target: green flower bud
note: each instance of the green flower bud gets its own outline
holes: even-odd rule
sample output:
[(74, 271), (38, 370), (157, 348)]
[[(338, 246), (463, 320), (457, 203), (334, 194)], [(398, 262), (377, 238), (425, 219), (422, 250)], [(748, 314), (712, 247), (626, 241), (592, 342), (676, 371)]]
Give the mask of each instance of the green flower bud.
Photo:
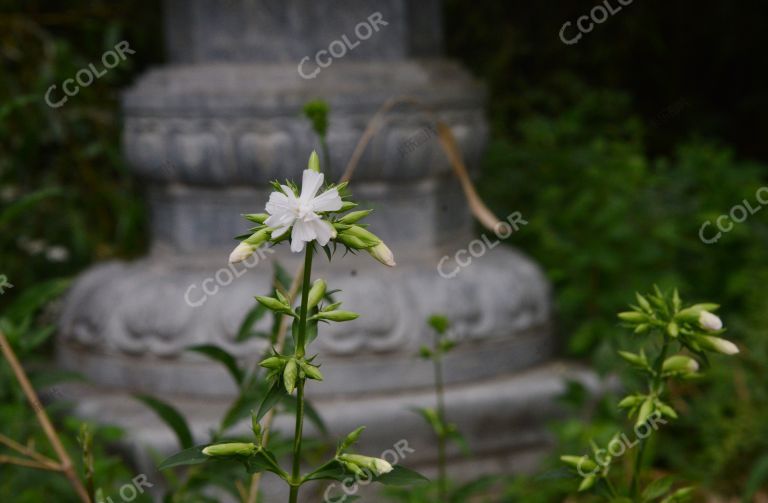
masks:
[(300, 364), (301, 369), (305, 374), (307, 378), (319, 381), (323, 381), (323, 376), (318, 367), (312, 365), (308, 363), (302, 361)]
[(213, 457), (220, 456), (249, 456), (254, 454), (258, 449), (256, 445), (252, 443), (228, 443), (224, 444), (216, 444), (205, 447), (202, 451), (205, 455)]
[(270, 234), (272, 230), (268, 227), (266, 227), (256, 232), (251, 235), (251, 236), (244, 240), (244, 242), (254, 247), (254, 248), (259, 246), (265, 242), (269, 240)]
[(293, 394), (292, 393), (296, 386), (296, 382), (298, 378), (298, 366), (295, 359), (290, 359), (286, 364), (283, 374), (283, 380), (285, 388), (288, 394)]
[(313, 150), (309, 158), (308, 165), (308, 169), (316, 172), (320, 172), (320, 162), (318, 154)]
[(349, 213), (338, 220), (338, 222), (345, 224), (353, 224), (369, 215), (373, 210), (369, 209), (367, 210), (361, 210)]
[(679, 328), (678, 324), (674, 321), (671, 321), (667, 326), (666, 328), (668, 335), (674, 338), (678, 336), (679, 332)]
[(631, 323), (642, 323), (648, 320), (647, 315), (633, 311), (628, 312), (623, 312), (618, 314), (618, 317), (622, 320)]
[(265, 359), (260, 362), (260, 366), (272, 370), (277, 369), (281, 369), (284, 364), (284, 360), (279, 357), (275, 356), (273, 357), (269, 357)]
[(342, 463), (345, 467), (346, 469), (350, 471), (356, 475), (363, 477), (365, 476), (365, 474), (361, 468), (357, 465), (351, 462), (342, 461)]
[(366, 229), (360, 226), (356, 225), (351, 225), (344, 233), (356, 237), (364, 242), (369, 243), (369, 246), (374, 246), (380, 243), (381, 239), (377, 236)]
[(345, 232), (338, 232), (337, 236), (334, 239), (352, 249), (357, 249), (359, 250), (368, 248), (373, 245), (371, 245), (356, 237), (348, 234)]
[(393, 253), (384, 243), (385, 242), (381, 242), (376, 245), (367, 249), (368, 253), (374, 258), (381, 263), (389, 267), (393, 267), (396, 266)]
[(269, 215), (265, 213), (259, 213), (257, 214), (248, 214), (244, 215), (245, 218), (250, 221), (260, 224), (264, 224), (264, 222), (268, 219)]
[(317, 279), (313, 284), (309, 292), (308, 297), (308, 310), (318, 305), (324, 296), (326, 291), (327, 286), (325, 281), (321, 279)]
[(624, 359), (630, 363), (637, 366), (646, 367), (647, 363), (646, 359), (642, 356), (630, 352), (622, 351), (618, 351), (618, 354)]
[(582, 473), (592, 472), (597, 469), (597, 464), (593, 461), (586, 455), (580, 456), (565, 455), (560, 457), (560, 460), (573, 468), (577, 469)]
[(656, 405), (660, 412), (665, 416), (669, 417), (673, 419), (677, 419), (678, 415), (674, 409), (668, 405), (660, 401), (657, 401)]
[(260, 303), (269, 309), (276, 312), (280, 313), (289, 314), (293, 314), (289, 306), (279, 300), (272, 297), (262, 296), (256, 296), (255, 299)]
[(347, 436), (341, 443), (338, 450), (339, 453), (343, 453), (347, 449), (356, 443), (364, 430), (365, 430), (365, 426), (361, 426), (350, 433)]
[(336, 310), (334, 311), (321, 312), (316, 315), (316, 319), (321, 319), (339, 322), (350, 321), (358, 318), (359, 314), (353, 312), (341, 310)]
[(662, 372), (686, 373), (693, 373), (699, 370), (699, 363), (694, 359), (685, 355), (675, 355), (666, 359), (663, 363), (662, 368)]
[(722, 320), (716, 315), (708, 311), (704, 310), (699, 313), (698, 323), (704, 330), (712, 332), (716, 332), (722, 329), (723, 325)]
[(393, 468), (389, 463), (382, 459), (365, 456), (354, 454), (343, 454), (338, 458), (344, 462), (351, 463), (363, 468), (367, 468), (374, 472), (376, 475), (380, 475), (391, 472)]
[(696, 339), (700, 346), (706, 349), (724, 354), (731, 355), (739, 353), (739, 349), (735, 344), (728, 340), (711, 336), (703, 336)]
[(581, 492), (585, 491), (591, 488), (595, 483), (597, 479), (596, 475), (592, 474), (584, 478), (579, 486), (578, 491)]
[[(345, 212), (350, 210), (358, 206), (358, 204), (350, 201), (344, 201), (343, 200), (341, 208), (337, 211), (341, 212)], [(339, 190), (338, 187), (337, 190)]]
[(237, 263), (242, 261), (246, 259), (251, 256), (254, 252), (256, 248), (254, 246), (244, 242), (241, 242), (236, 246), (230, 254), (228, 260), (232, 264)]
[(624, 398), (619, 402), (618, 407), (621, 408), (630, 408), (635, 406), (644, 400), (644, 397), (640, 396), (632, 395)]
[(643, 310), (647, 311), (651, 311), (652, 309), (650, 304), (641, 294), (637, 293), (636, 292), (636, 297), (639, 305)]
[(654, 409), (654, 404), (652, 399), (649, 397), (645, 399), (645, 400), (641, 406), (638, 415), (635, 426), (638, 427), (644, 424), (648, 419), (652, 413)]

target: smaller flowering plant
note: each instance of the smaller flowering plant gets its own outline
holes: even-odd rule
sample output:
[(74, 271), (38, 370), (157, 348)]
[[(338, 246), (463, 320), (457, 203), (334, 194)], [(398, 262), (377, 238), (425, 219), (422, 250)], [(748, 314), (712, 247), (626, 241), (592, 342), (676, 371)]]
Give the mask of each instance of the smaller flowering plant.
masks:
[[(640, 486), (645, 477), (641, 474), (646, 436), (656, 429), (656, 423), (664, 424), (678, 418), (678, 413), (667, 398), (669, 383), (675, 380), (688, 380), (700, 377), (700, 362), (708, 364), (709, 353), (733, 355), (740, 351), (732, 341), (719, 337), (725, 332), (722, 321), (714, 312), (720, 307), (716, 304), (704, 303), (684, 307), (677, 290), (668, 296), (655, 287), (655, 292), (645, 295), (636, 294), (637, 305), (631, 305), (631, 310), (618, 314), (622, 324), (644, 339), (644, 347), (637, 352), (619, 351), (618, 355), (647, 379), (646, 389), (630, 393), (617, 404), (618, 408), (626, 410), (628, 417), (634, 421), (634, 430), (640, 437), (630, 483), (628, 488), (615, 488), (609, 474), (614, 462), (625, 451), (620, 441), (627, 436), (616, 434), (603, 449), (593, 442), (591, 456), (562, 456), (561, 460), (575, 471), (581, 478), (578, 491), (595, 490), (610, 502), (655, 501), (658, 497), (662, 503), (682, 502), (690, 499), (694, 487), (673, 488), (674, 477), (662, 477), (651, 482), (640, 492)], [(654, 356), (649, 358), (646, 350), (655, 352)]]
[[(305, 475), (301, 475), (305, 387), (308, 381), (323, 381), (323, 375), (316, 360), (317, 355), (308, 356), (308, 347), (318, 336), (319, 323), (346, 322), (359, 318), (357, 313), (340, 309), (341, 303), (331, 300), (324, 279), (311, 280), (312, 262), (316, 246), (322, 247), (330, 261), (339, 244), (353, 253), (363, 250), (385, 265), (393, 267), (395, 263), (391, 250), (361, 222), (372, 210), (352, 210), (358, 206), (345, 195), (346, 183), (325, 185), (317, 154), (313, 152), (309, 159), (308, 169), (303, 171), (301, 188), (287, 180), (283, 185), (275, 181), (264, 213), (245, 215), (247, 219), (256, 224), (230, 254), (229, 262), (238, 262), (247, 258), (260, 246), (289, 240), (291, 252), (304, 253), (300, 304), (296, 307), (293, 300), (276, 289), (274, 297), (256, 296), (256, 301), (277, 315), (292, 317), (292, 340), (283, 348), (275, 348), (258, 364), (266, 370), (267, 390), (252, 414), (252, 429), (254, 440), (250, 442), (226, 442), (194, 447), (170, 457), (161, 464), (161, 469), (216, 460), (233, 460), (241, 462), (249, 473), (271, 472), (283, 479), (290, 487), (289, 502), (297, 503), (300, 486), (319, 479), (344, 481), (352, 477), (393, 485), (405, 485), (427, 481), (424, 477), (401, 466), (393, 466), (386, 460), (350, 452), (365, 428), (359, 427), (341, 441), (331, 459)], [(291, 471), (283, 470), (275, 454), (269, 450), (261, 424), (262, 418), (285, 398), (296, 393), (296, 412)]]

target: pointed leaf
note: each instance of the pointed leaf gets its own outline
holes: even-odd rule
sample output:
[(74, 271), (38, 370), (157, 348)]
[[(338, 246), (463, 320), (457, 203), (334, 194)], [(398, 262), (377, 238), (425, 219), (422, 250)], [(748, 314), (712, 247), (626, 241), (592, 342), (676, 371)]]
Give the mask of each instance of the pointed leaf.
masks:
[(202, 451), (207, 445), (198, 445), (179, 452), (163, 460), (158, 466), (158, 470), (163, 470), (178, 466), (200, 464), (207, 461), (211, 458), (202, 453)]
[(374, 480), (385, 485), (402, 486), (415, 484), (429, 482), (427, 478), (417, 472), (399, 465), (395, 465), (392, 471), (374, 478)]
[(236, 340), (238, 342), (243, 342), (256, 335), (253, 331), (254, 324), (261, 319), (264, 315), (268, 311), (266, 307), (259, 303), (257, 303), (246, 315), (239, 328)]
[(225, 366), (236, 383), (238, 387), (242, 384), (243, 378), (243, 373), (238, 364), (234, 356), (219, 347), (212, 345), (198, 345), (187, 348), (187, 349), (204, 355), (215, 361), (219, 362)]
[(137, 394), (133, 397), (142, 402), (149, 407), (173, 430), (177, 437), (180, 445), (183, 449), (187, 449), (193, 446), (193, 437), (186, 421), (176, 408), (154, 397), (147, 395)]

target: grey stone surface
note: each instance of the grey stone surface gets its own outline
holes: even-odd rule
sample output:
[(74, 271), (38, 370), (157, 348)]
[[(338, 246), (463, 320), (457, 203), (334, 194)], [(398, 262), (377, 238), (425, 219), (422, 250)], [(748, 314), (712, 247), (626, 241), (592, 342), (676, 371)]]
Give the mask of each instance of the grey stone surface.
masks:
[[(339, 177), (367, 124), (382, 104), (397, 96), (414, 97), (450, 125), (471, 171), (476, 169), (489, 133), (483, 115), (484, 89), (456, 64), (440, 58), (440, 5), (436, 0), (338, 0), (323, 3), (300, 0), (166, 0), (169, 64), (146, 72), (124, 95), (124, 147), (129, 165), (147, 185), (152, 216), (152, 247), (150, 255), (132, 263), (112, 262), (94, 266), (79, 278), (68, 295), (60, 322), (58, 354), (63, 367), (83, 372), (95, 386), (81, 397), (79, 411), (93, 418), (125, 424), (139, 456), (146, 461), (146, 444), (168, 453), (173, 447), (168, 432), (149, 419), (152, 414), (125, 399), (127, 392), (149, 392), (176, 403), (192, 416), (200, 440), (215, 417), (219, 417), (235, 390), (227, 374), (217, 365), (184, 349), (196, 344), (216, 344), (235, 353), (244, 362), (253, 364), (266, 346), (258, 339), (243, 345), (234, 343), (237, 327), (257, 294), (268, 293), (276, 259), (292, 271), (300, 260), (284, 246), (276, 253), (266, 252), (253, 268), (227, 267), (226, 258), (246, 224), (238, 214), (263, 210), (270, 179), (298, 178), (317, 142), (299, 111), (306, 101), (320, 97), (331, 104), (329, 180)], [(461, 344), (448, 358), (446, 375), (450, 416), (468, 435), (474, 454), (472, 466), (491, 466), (500, 469), (525, 465), (544, 445), (543, 419), (554, 410), (550, 399), (559, 387), (558, 373), (546, 364), (552, 353), (550, 287), (535, 263), (513, 249), (498, 246), (476, 257), (452, 279), (442, 277), (436, 268), (441, 259), (467, 247), (477, 233), (449, 164), (430, 128), (430, 119), (414, 106), (401, 106), (392, 111), (362, 157), (351, 186), (357, 200), (376, 209), (369, 222), (394, 251), (399, 267), (389, 270), (364, 254), (328, 263), (320, 255), (313, 272), (344, 291), (337, 296), (363, 317), (351, 323), (324, 327), (315, 345), (327, 381), (310, 389), (333, 434), (343, 434), (360, 424), (369, 425), (365, 447), (375, 452), (391, 447), (392, 439), (409, 438), (419, 447), (413, 462), (429, 471), (434, 459), (428, 430), (407, 407), (432, 403), (430, 366), (414, 358), (419, 346), (431, 340), (424, 319), (432, 313), (449, 313)], [(322, 49), (377, 11), (390, 24), (309, 80), (301, 77), (296, 67), (301, 59)]]

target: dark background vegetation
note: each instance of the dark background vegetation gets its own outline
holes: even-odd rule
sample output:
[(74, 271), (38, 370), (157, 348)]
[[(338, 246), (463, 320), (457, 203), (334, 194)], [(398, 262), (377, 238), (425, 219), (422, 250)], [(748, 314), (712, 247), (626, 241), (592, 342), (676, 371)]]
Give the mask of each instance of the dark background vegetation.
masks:
[[(520, 210), (531, 224), (509, 239), (541, 263), (554, 285), (563, 354), (589, 361), (605, 372), (613, 368), (613, 350), (624, 343), (613, 317), (639, 291), (657, 283), (664, 287), (679, 286), (686, 299), (722, 302), (724, 319), (743, 352), (737, 360), (717, 363), (712, 379), (681, 391), (690, 408), (657, 451), (662, 469), (676, 469), (714, 491), (743, 496), (768, 474), (768, 385), (766, 377), (768, 321), (767, 211), (761, 211), (710, 246), (698, 240), (699, 227), (745, 199), (754, 202), (754, 191), (768, 182), (768, 84), (765, 80), (768, 3), (634, 1), (573, 45), (564, 45), (557, 36), (563, 23), (588, 12), (598, 1), (546, 2), (446, 0), (444, 10), (446, 54), (461, 61), (489, 87), (488, 115), (492, 125), (492, 140), (479, 182), (481, 191), (499, 215)], [(0, 269), (15, 286), (0, 298), (0, 323), (4, 331), (17, 334), (36, 329), (44, 342), (47, 323), (39, 318), (44, 302), (22, 298), (31, 290), (45, 301), (61, 292), (69, 278), (97, 259), (139, 256), (146, 247), (146, 215), (139, 185), (126, 168), (120, 152), (119, 92), (149, 66), (163, 61), (160, 5), (156, 0), (102, 1), (0, 1), (0, 228)], [(96, 60), (119, 40), (128, 40), (137, 53), (58, 111), (41, 101), (46, 89)], [(588, 420), (572, 420), (556, 428), (564, 449), (578, 444), (621, 420), (609, 406), (598, 404)], [(0, 366), (0, 424), (15, 424), (12, 437), (31, 434), (20, 399)], [(510, 495), (527, 494), (526, 501), (555, 497), (559, 486), (522, 479), (510, 483)], [(25, 494), (34, 502), (38, 488), (19, 489), (28, 474), (0, 478), (0, 496)], [(70, 252), (64, 261), (51, 261), (44, 250), (60, 245)], [(574, 385), (568, 398), (576, 410), (583, 410), (583, 393)], [(28, 244), (41, 241), (42, 251)]]

